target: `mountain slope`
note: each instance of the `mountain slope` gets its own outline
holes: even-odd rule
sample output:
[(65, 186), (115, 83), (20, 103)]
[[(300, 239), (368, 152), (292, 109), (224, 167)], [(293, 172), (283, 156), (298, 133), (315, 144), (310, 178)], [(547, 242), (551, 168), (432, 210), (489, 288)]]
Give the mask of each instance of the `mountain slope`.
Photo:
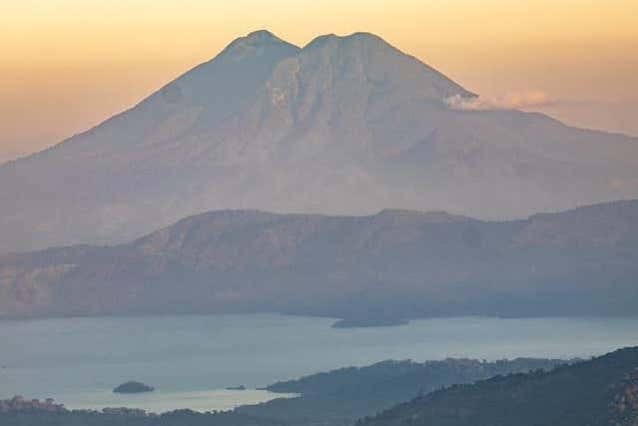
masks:
[(167, 216), (173, 221), (197, 211), (197, 205), (184, 207), (181, 203), (197, 196), (200, 188), (190, 188), (191, 184), (206, 185), (210, 182), (196, 168), (196, 159), (215, 142), (198, 140), (198, 134), (218, 128), (251, 105), (275, 67), (280, 61), (297, 53), (299, 49), (264, 31), (257, 31), (234, 41), (214, 59), (198, 66), (161, 89), (131, 109), (108, 120), (98, 126), (40, 153), (0, 166), (0, 204), (2, 211), (0, 230), (4, 237), (0, 243), (1, 251), (47, 246), (55, 243), (112, 241), (125, 236), (138, 235), (167, 224)]
[(298, 393), (302, 396), (295, 398), (282, 398), (256, 405), (238, 407), (235, 412), (263, 418), (277, 419), (286, 424), (311, 426), (315, 425), (332, 426), (353, 425), (358, 418), (375, 414), (394, 405), (411, 399), (420, 394), (424, 394), (452, 384), (471, 383), (498, 375), (525, 372), (541, 369), (550, 370), (566, 362), (559, 360), (520, 358), (512, 360), (502, 360), (490, 362), (467, 359), (449, 359), (419, 363), (408, 361), (386, 361), (360, 368), (350, 367), (303, 377), (297, 380), (276, 383), (266, 388), (272, 392)]
[(539, 372), (498, 377), (471, 385), (454, 386), (397, 406), (374, 417), (359, 421), (358, 426), (396, 426), (400, 425), (425, 426), (536, 426), (541, 425), (564, 426), (633, 426), (638, 424), (638, 348), (626, 348), (592, 360), (568, 366), (560, 367), (550, 372)]
[(372, 216), (352, 217), (309, 215), (282, 215), (253, 211), (218, 211), (191, 217), (130, 243), (111, 247), (79, 246), (0, 256), (0, 316), (92, 315), (163, 312), (279, 312), (333, 316), (357, 320), (392, 319), (444, 315), (499, 315), (504, 316), (569, 315), (626, 315), (638, 313), (638, 200), (585, 207), (561, 213), (536, 215), (522, 221), (486, 222), (450, 214), (388, 210)]
[(475, 95), (413, 57), (404, 54), (372, 34), (358, 33), (345, 37), (320, 36), (301, 50), (262, 30), (234, 41), (218, 57), (193, 69), (131, 109), (44, 152), (0, 166), (0, 251), (6, 252), (80, 243), (117, 243), (130, 240), (189, 215), (215, 209), (265, 209), (273, 211), (342, 214), (369, 214), (386, 207), (423, 210), (440, 209), (483, 218), (519, 217), (542, 211), (554, 211), (591, 203), (638, 197), (638, 141), (624, 136), (569, 128), (543, 115), (511, 111), (457, 111), (445, 103), (450, 96), (470, 97)]

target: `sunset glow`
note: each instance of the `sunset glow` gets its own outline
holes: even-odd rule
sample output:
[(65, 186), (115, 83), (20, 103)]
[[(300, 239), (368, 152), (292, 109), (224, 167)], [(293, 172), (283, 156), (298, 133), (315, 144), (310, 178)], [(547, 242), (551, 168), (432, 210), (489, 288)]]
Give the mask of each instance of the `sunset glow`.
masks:
[(528, 0), (524, 1), (494, 0), (398, 0), (390, 3), (385, 0), (320, 0), (301, 3), (295, 0), (236, 0), (232, 2), (197, 0), (112, 0), (107, 2), (90, 0), (4, 0), (0, 7), (0, 161), (41, 149), (89, 127), (130, 106), (188, 69), (215, 56), (230, 40), (262, 27), (293, 43), (302, 46), (318, 35), (333, 32), (344, 35), (359, 30), (376, 33), (397, 47), (421, 59), (485, 98), (505, 99), (523, 93), (541, 93), (554, 101), (530, 106), (572, 124), (638, 135), (638, 12), (636, 0)]

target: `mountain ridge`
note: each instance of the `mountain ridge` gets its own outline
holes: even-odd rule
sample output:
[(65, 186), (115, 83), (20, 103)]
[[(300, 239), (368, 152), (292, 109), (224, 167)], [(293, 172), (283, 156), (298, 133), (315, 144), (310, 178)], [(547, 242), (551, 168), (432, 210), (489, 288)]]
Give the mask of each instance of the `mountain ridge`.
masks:
[(24, 253), (0, 255), (0, 317), (27, 317), (178, 313), (275, 312), (363, 320), (469, 315), (510, 316), (585, 315), (636, 315), (638, 259), (638, 199), (593, 206), (508, 222), (490, 222), (440, 213), (401, 212), (391, 211), (368, 216), (328, 216), (228, 210), (195, 215), (125, 244), (114, 246), (74, 246)]
[(576, 362), (580, 360), (568, 360), (521, 358), (491, 362), (468, 359), (448, 358), (440, 361), (427, 361), (422, 363), (410, 361), (387, 360), (363, 367), (348, 367), (306, 376), (293, 380), (274, 383), (264, 388), (272, 392), (299, 394), (297, 398), (286, 399), (280, 398), (262, 404), (241, 406), (234, 410), (239, 413), (278, 420), (289, 425), (307, 425), (342, 426), (353, 425), (357, 419), (377, 413), (414, 398), (418, 395), (424, 395), (442, 387), (454, 384), (471, 383), (498, 375), (540, 370), (550, 370), (559, 365)]
[(396, 426), (401, 425), (458, 426), (545, 425), (568, 426), (634, 426), (638, 420), (638, 347), (622, 348), (606, 355), (569, 365), (560, 366), (553, 370), (499, 376), (468, 385), (458, 385), (445, 388), (396, 406), (377, 415), (359, 420), (356, 426)]

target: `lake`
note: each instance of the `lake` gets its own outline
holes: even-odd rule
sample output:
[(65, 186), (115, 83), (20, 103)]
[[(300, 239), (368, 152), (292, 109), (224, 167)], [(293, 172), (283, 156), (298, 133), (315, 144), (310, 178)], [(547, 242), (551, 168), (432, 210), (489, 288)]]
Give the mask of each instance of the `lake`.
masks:
[[(201, 411), (230, 409), (238, 405), (261, 402), (279, 395), (256, 389), (276, 381), (350, 365), (364, 365), (387, 359), (410, 359), (421, 361), (454, 357), (467, 357), (491, 360), (524, 356), (566, 358), (599, 355), (621, 347), (638, 345), (638, 318), (567, 318), (505, 319), (474, 317), (417, 320), (400, 327), (344, 329), (331, 329), (332, 319), (271, 315), (194, 315), (190, 316), (169, 316), (48, 319), (18, 321), (0, 321), (0, 399), (19, 394), (32, 399), (51, 397), (70, 408), (102, 408), (108, 406), (126, 406), (160, 412), (181, 408), (189, 408)], [(116, 395), (111, 392), (114, 387), (128, 380), (138, 380), (155, 387), (156, 392), (140, 395)], [(247, 391), (225, 390), (238, 385), (249, 387)]]

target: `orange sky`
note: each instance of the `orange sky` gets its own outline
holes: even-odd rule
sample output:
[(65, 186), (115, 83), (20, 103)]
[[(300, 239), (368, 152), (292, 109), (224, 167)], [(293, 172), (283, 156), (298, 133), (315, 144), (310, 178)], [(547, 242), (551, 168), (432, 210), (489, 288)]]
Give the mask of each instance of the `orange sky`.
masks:
[(229, 0), (0, 0), (0, 161), (38, 150), (85, 129), (126, 108), (196, 64), (208, 60), (233, 39), (253, 30), (266, 28), (294, 44), (303, 45), (318, 35), (328, 33), (346, 34), (356, 31), (374, 32), (406, 52), (415, 55), (484, 98), (509, 98), (514, 93), (543, 92), (555, 102), (533, 107), (575, 125), (638, 134), (638, 0), (392, 0)]

